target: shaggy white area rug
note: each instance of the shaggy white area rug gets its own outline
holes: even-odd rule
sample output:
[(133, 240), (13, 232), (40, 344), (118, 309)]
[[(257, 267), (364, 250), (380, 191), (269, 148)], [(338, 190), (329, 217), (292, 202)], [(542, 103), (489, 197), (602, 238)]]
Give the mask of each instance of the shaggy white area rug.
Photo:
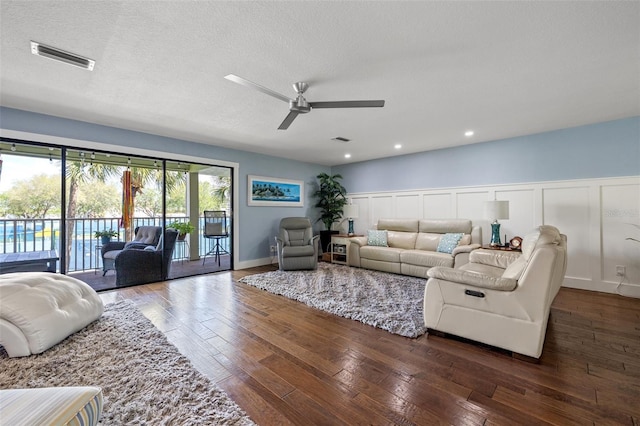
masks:
[(426, 332), (423, 315), (423, 304), (426, 279), (405, 276), (321, 262), (316, 271), (275, 271), (243, 277), (240, 281), (275, 294), (281, 295), (304, 303), (315, 308), (347, 318), (353, 319), (388, 331), (392, 333), (412, 338), (420, 336)]
[(250, 425), (254, 424), (238, 406), (218, 387), (194, 368), (189, 360), (128, 300), (107, 305), (101, 318), (42, 354), (19, 358), (10, 358), (0, 346), (0, 389), (64, 386), (98, 386), (103, 389), (104, 403), (101, 425)]

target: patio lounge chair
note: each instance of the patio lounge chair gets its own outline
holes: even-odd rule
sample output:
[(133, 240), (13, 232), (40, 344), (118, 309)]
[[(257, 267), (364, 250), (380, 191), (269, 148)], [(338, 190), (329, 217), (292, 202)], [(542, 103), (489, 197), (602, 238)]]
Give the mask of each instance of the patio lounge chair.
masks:
[(121, 241), (110, 242), (102, 246), (101, 250), (103, 269), (103, 276), (110, 270), (115, 270), (115, 258), (119, 255), (122, 250), (135, 248), (139, 249), (143, 249), (149, 246), (155, 247), (159, 242), (162, 230), (162, 227), (156, 226), (141, 226), (134, 229), (134, 240), (126, 243)]
[(173, 228), (168, 228), (156, 247), (149, 246), (144, 249), (135, 248), (122, 250), (115, 258), (116, 280), (116, 286), (125, 286), (142, 284), (167, 280), (169, 274), (174, 249), (179, 232)]

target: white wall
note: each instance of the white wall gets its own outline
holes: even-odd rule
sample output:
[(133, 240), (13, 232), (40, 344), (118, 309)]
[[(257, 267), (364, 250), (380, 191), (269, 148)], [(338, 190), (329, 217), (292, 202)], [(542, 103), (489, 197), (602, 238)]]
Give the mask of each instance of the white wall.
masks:
[[(359, 218), (354, 221), (355, 232), (362, 235), (372, 228), (379, 218), (466, 218), (483, 227), (483, 242), (488, 245), (491, 233), (489, 222), (484, 216), (484, 201), (496, 199), (510, 201), (510, 219), (501, 221), (501, 239), (522, 236), (542, 223), (555, 226), (568, 237), (568, 268), (563, 286), (640, 297), (640, 243), (625, 239), (631, 237), (640, 240), (640, 176), (632, 177), (555, 181), (548, 182), (401, 191), (349, 193), (352, 202), (359, 205)], [(626, 266), (626, 276), (622, 278), (616, 276), (615, 265)], [(346, 231), (346, 221), (341, 226)]]

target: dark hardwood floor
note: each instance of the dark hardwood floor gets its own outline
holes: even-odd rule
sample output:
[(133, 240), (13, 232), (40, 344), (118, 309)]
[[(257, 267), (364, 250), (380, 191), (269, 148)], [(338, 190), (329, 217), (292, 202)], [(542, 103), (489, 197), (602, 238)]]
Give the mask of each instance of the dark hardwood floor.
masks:
[(410, 424), (492, 425), (537, 424), (576, 425), (607, 424), (640, 425), (640, 299), (562, 288), (553, 303), (545, 347), (538, 365), (512, 358), (503, 351), (478, 344), (430, 335), (409, 339), (308, 307), (303, 304), (236, 282), (242, 276), (274, 269), (264, 267), (188, 278), (100, 293), (106, 303), (122, 299), (131, 299), (204, 374), (226, 391), (259, 425)]

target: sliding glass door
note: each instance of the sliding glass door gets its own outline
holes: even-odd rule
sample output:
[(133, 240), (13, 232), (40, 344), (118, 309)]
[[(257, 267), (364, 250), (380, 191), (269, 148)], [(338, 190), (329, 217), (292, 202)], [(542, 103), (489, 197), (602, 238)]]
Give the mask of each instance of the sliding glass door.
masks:
[(18, 142), (0, 141), (0, 273), (44, 270), (55, 271), (60, 270), (60, 262), (61, 196), (62, 190), (61, 167), (61, 150), (57, 148), (50, 149)]
[[(136, 230), (142, 227), (174, 228), (180, 231), (179, 240), (164, 246), (162, 267), (155, 263), (138, 263), (138, 269), (131, 273), (142, 275), (147, 272), (157, 282), (160, 276), (167, 279), (232, 269), (231, 176), (232, 169), (188, 162), (74, 148), (57, 147), (3, 140), (0, 144), (0, 155), (4, 169), (0, 168), (0, 255), (14, 253), (32, 253), (36, 251), (54, 251), (57, 258), (54, 270), (77, 277), (99, 290), (113, 288), (123, 281), (123, 274), (118, 280), (116, 264), (115, 256), (124, 244), (136, 240)], [(204, 210), (224, 211), (228, 218), (228, 237), (217, 239), (223, 249), (215, 259), (208, 257), (210, 240), (204, 236)], [(0, 259), (0, 273), (8, 271), (8, 264)], [(162, 241), (148, 245), (163, 250)], [(106, 254), (112, 248), (116, 253)]]

